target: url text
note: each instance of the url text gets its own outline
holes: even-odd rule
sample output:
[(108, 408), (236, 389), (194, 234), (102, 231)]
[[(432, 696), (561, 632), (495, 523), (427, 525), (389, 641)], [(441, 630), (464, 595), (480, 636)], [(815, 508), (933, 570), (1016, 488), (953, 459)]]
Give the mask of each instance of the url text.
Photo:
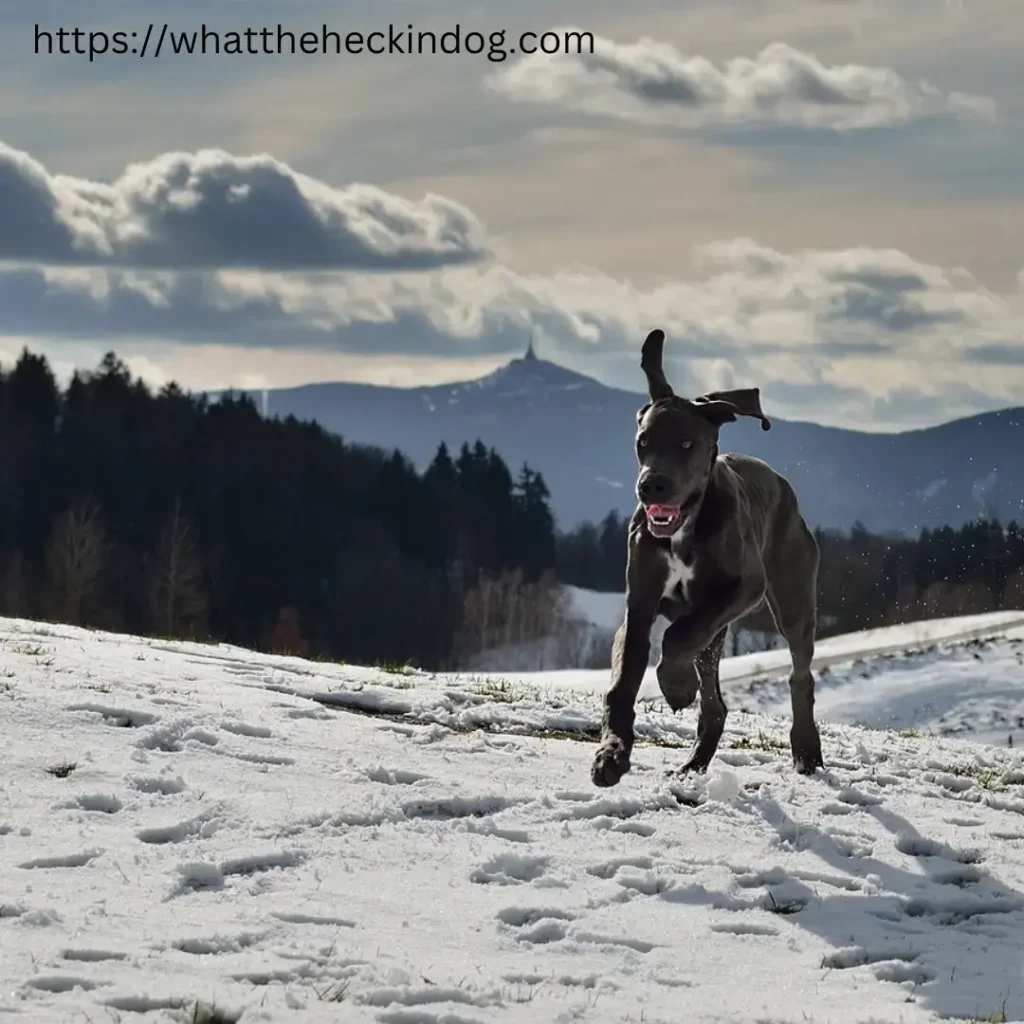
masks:
[(47, 30), (35, 24), (34, 45), (36, 54), (88, 56), (90, 62), (103, 57), (133, 55), (157, 59), (164, 55), (334, 55), (387, 54), (410, 55), (467, 53), (474, 56), (484, 54), (491, 63), (500, 63), (516, 53), (573, 54), (594, 53), (594, 34), (577, 31), (520, 33), (514, 46), (506, 46), (507, 30), (463, 32), (459, 25), (445, 32), (415, 31), (412, 25), (401, 27), (389, 24), (386, 30), (340, 33), (323, 24), (319, 31), (292, 32), (279, 24), (275, 27), (247, 28), (240, 31), (217, 31), (203, 25), (196, 31), (175, 31), (166, 23), (149, 23), (143, 31), (103, 31), (61, 27)]

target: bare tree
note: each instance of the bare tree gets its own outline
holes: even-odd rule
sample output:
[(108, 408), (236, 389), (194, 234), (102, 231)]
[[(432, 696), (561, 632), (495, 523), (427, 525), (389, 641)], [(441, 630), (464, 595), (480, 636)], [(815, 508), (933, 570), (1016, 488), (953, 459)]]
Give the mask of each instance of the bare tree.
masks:
[(76, 502), (58, 518), (51, 533), (46, 553), (47, 585), (46, 603), (50, 613), (56, 620), (75, 625), (87, 624), (96, 613), (101, 593), (102, 579), (107, 553), (105, 533), (100, 521), (98, 508), (90, 502)]
[[(579, 639), (570, 635), (573, 630), (567, 595), (550, 570), (535, 582), (526, 582), (520, 569), (491, 577), (483, 577), (465, 594), (462, 625), (456, 644), (457, 662), (468, 668), (479, 662), (482, 655), (505, 652), (511, 657), (520, 659), (519, 668), (543, 669), (553, 667), (549, 662), (560, 659), (559, 647), (562, 642), (571, 648)], [(521, 663), (524, 658), (530, 661), (529, 667)]]
[(176, 499), (161, 534), (149, 587), (150, 610), (155, 631), (161, 635), (172, 637), (197, 634), (203, 631), (208, 604), (201, 561), (190, 524), (182, 509), (180, 499)]

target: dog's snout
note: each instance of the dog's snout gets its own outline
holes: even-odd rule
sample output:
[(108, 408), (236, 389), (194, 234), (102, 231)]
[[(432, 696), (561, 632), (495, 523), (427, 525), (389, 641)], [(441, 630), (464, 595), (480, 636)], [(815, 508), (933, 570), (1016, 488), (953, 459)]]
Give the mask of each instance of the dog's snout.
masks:
[(672, 491), (672, 482), (662, 474), (652, 473), (643, 475), (638, 482), (638, 494), (641, 500), (648, 504), (654, 504), (662, 502)]

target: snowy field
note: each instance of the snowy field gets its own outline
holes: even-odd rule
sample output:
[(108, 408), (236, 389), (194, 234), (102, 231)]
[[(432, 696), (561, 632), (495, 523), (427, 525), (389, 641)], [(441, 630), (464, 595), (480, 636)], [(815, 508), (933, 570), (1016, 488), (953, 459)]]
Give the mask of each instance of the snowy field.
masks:
[[(1002, 734), (1024, 714), (1024, 629), (1007, 620), (916, 626), (918, 653), (894, 654), (892, 636), (837, 640), (818, 692), (827, 770), (808, 780), (791, 771), (786, 735), (785, 689), (728, 666), (730, 719), (718, 757), (705, 780), (671, 781), (665, 772), (682, 761), (693, 738), (694, 711), (672, 716), (655, 700), (642, 706), (633, 771), (613, 790), (596, 791), (588, 781), (601, 692), (549, 679), (409, 675), (261, 655), (230, 647), (144, 640), (0, 619), (0, 1021), (54, 1022), (379, 1022), (383, 1024), (580, 1021), (709, 1024), (911, 1024), (942, 1019), (1024, 1021), (1024, 761)], [(992, 746), (928, 733), (945, 731), (992, 740)]]
[[(954, 617), (872, 629), (817, 640), (814, 667), (816, 671), (860, 658), (902, 654), (909, 650), (923, 650), (944, 642), (980, 638), (1024, 626), (1024, 611), (1000, 611), (968, 616)], [(775, 675), (787, 673), (790, 667), (789, 652), (784, 648), (764, 651), (722, 659), (720, 676), (727, 690)], [(605, 691), (609, 682), (606, 670), (567, 669), (544, 672), (519, 673), (509, 672), (484, 674), (525, 683), (541, 684), (546, 688), (557, 689)], [(655, 698), (659, 696), (654, 665), (648, 668), (641, 691), (641, 698)]]

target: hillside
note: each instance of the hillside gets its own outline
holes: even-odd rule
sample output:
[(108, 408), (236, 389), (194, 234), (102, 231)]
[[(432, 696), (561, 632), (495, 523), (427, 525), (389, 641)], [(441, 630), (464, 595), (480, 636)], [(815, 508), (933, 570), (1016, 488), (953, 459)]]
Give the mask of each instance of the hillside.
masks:
[[(611, 508), (631, 514), (636, 469), (632, 441), (636, 409), (646, 400), (641, 393), (611, 387), (533, 356), (515, 360), (486, 377), (460, 384), (404, 389), (344, 383), (327, 383), (265, 392), (267, 413), (315, 420), (351, 441), (401, 449), (423, 468), (443, 441), (454, 449), (479, 437), (515, 468), (525, 462), (544, 473), (561, 526), (569, 528), (585, 519), (598, 520)], [(755, 422), (730, 424), (723, 431), (723, 449), (747, 452), (767, 460), (792, 479), (812, 524), (846, 529), (859, 519), (872, 531), (918, 531), (922, 526), (957, 525), (993, 509), (1005, 521), (1020, 516), (1024, 503), (1024, 409), (1007, 409), (924, 429), (895, 434), (859, 432), (776, 418), (770, 388), (762, 396), (774, 429), (765, 434)], [(629, 383), (639, 390), (644, 384), (639, 368)]]
[[(588, 782), (599, 693), (482, 678), (412, 675), (260, 655), (232, 647), (147, 640), (16, 620), (0, 620), (0, 727), (6, 744), (0, 794), (0, 1013), (12, 1022), (232, 1020), (245, 1024), (641, 1021), (703, 1024), (832, 1024), (1021, 1019), (1024, 1009), (1019, 953), (1024, 928), (1024, 769), (1015, 751), (925, 735), (864, 730), (822, 717), (828, 770), (809, 780), (793, 775), (785, 745), (788, 721), (759, 714), (732, 713), (718, 758), (707, 779), (673, 783), (663, 774), (682, 759), (693, 738), (694, 716), (643, 706), (634, 770), (615, 791), (596, 791)], [(959, 679), (962, 719), (995, 676), (1002, 678), (1001, 706), (1008, 717), (1024, 712), (1024, 693), (1008, 686), (1024, 632), (973, 647), (940, 647), (928, 656), (927, 679)], [(878, 694), (897, 684), (911, 663), (899, 657), (869, 663)]]

